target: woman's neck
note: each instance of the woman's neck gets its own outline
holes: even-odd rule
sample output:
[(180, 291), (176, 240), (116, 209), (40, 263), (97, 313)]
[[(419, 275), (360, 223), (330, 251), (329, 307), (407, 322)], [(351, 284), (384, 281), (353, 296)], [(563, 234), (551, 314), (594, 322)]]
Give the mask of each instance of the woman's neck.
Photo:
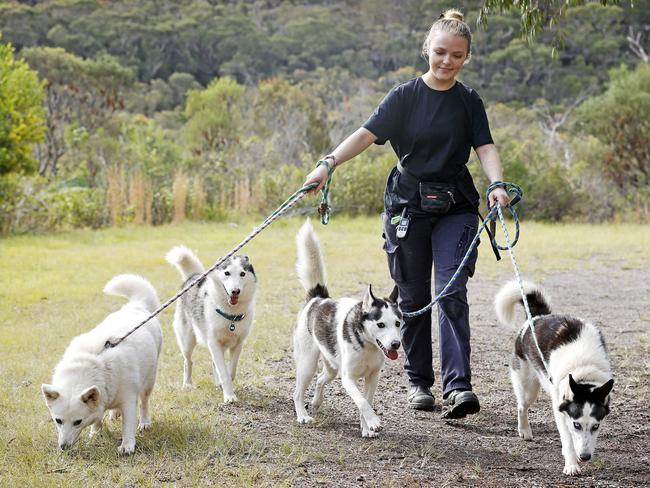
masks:
[(441, 91), (445, 91), (453, 87), (456, 82), (456, 78), (452, 78), (449, 80), (441, 80), (435, 77), (430, 70), (421, 76), (422, 79), (428, 87), (434, 90)]

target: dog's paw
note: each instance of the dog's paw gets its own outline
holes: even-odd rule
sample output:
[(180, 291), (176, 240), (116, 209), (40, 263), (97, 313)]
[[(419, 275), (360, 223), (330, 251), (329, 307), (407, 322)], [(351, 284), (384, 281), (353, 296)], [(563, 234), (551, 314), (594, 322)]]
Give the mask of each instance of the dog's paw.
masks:
[(297, 419), (298, 423), (303, 424), (309, 424), (314, 422), (314, 418), (308, 415), (301, 415), (297, 417)]
[(229, 404), (237, 402), (238, 400), (237, 396), (234, 393), (229, 395), (224, 394), (224, 403)]
[(378, 436), (379, 434), (379, 432), (368, 430), (370, 429), (362, 429), (362, 437), (365, 438), (373, 438)]
[(182, 386), (182, 389), (185, 390), (190, 390), (194, 389), (194, 387), (193, 383), (186, 383), (184, 382)]
[(533, 439), (532, 429), (529, 427), (526, 429), (519, 428), (518, 431), (519, 435), (523, 440), (528, 441), (532, 441)]
[(373, 415), (369, 415), (366, 419), (366, 423), (369, 431), (373, 432), (377, 432), (381, 431), (383, 427), (381, 421), (377, 415), (375, 414), (371, 414)]
[(123, 441), (121, 445), (118, 448), (118, 453), (121, 455), (129, 455), (134, 453), (135, 449), (135, 441), (131, 441), (127, 442)]
[(582, 472), (581, 471), (580, 467), (576, 464), (572, 464), (566, 463), (564, 467), (563, 472), (565, 475), (574, 476), (578, 475)]
[(151, 421), (141, 421), (138, 425), (137, 429), (140, 431), (148, 430), (151, 429), (152, 425)]

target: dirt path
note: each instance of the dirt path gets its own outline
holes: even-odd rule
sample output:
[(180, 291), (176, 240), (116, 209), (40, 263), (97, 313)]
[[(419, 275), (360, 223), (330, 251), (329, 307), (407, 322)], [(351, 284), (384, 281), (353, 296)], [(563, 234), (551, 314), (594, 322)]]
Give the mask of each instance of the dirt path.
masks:
[[(261, 435), (272, 445), (286, 443), (288, 431), (302, 443), (303, 453), (296, 453), (287, 448), (287, 458), (275, 460), (277, 465), (286, 467), (286, 476), (297, 486), (540, 486), (592, 486), (617, 487), (648, 486), (650, 482), (650, 417), (647, 406), (650, 399), (650, 345), (648, 301), (650, 294), (650, 268), (633, 270), (617, 268), (551, 274), (541, 281), (551, 296), (553, 309), (588, 319), (601, 327), (609, 344), (616, 382), (612, 402), (612, 412), (601, 433), (595, 459), (584, 468), (581, 478), (569, 478), (562, 474), (563, 462), (559, 437), (553, 421), (548, 397), (541, 395), (530, 416), (535, 441), (526, 443), (517, 437), (515, 400), (510, 388), (507, 368), (514, 332), (496, 325), (491, 302), (499, 286), (496, 280), (478, 276), (470, 282), (470, 299), (472, 306), (474, 387), (482, 402), (482, 413), (464, 421), (443, 421), (438, 410), (432, 413), (416, 412), (406, 407), (407, 383), (401, 368), (402, 358), (385, 366), (374, 405), (386, 426), (379, 438), (369, 440), (360, 438), (356, 409), (337, 381), (328, 386), (318, 423), (313, 426), (297, 426), (289, 393), (293, 388), (293, 367), (289, 350), (286, 359), (268, 366), (276, 372), (274, 388), (279, 394), (257, 410), (246, 409), (246, 421), (241, 424), (242, 433)], [(244, 387), (250, 400), (262, 393)], [(441, 394), (438, 383), (433, 389), (439, 405)]]

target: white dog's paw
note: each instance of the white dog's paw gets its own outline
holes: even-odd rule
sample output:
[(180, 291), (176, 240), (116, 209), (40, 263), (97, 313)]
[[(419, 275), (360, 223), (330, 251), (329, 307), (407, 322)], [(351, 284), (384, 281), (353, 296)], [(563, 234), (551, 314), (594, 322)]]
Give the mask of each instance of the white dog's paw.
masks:
[(519, 436), (524, 439), (522, 440), (529, 441), (533, 440), (533, 438), (532, 429), (529, 427), (525, 429), (519, 428), (518, 430)]
[(379, 432), (368, 430), (370, 429), (362, 429), (362, 437), (367, 438), (371, 438), (378, 437), (379, 433)]
[(152, 425), (151, 421), (149, 420), (145, 421), (141, 421), (138, 425), (138, 430), (142, 431), (151, 429)]
[(573, 463), (573, 464), (566, 463), (564, 467), (563, 472), (565, 475), (574, 476), (578, 475), (582, 472), (580, 468), (577, 464)]
[(121, 455), (129, 455), (135, 452), (135, 440), (132, 441), (123, 441), (121, 445), (118, 448), (118, 453)]
[(298, 423), (303, 424), (309, 424), (314, 422), (314, 418), (308, 415), (298, 415), (297, 418)]
[(224, 403), (229, 404), (237, 402), (238, 400), (237, 396), (234, 393), (229, 395), (224, 394)]
[(366, 423), (369, 431), (373, 432), (377, 432), (381, 431), (383, 427), (381, 423), (381, 421), (377, 415), (373, 413), (372, 415), (368, 415), (366, 419)]
[(190, 390), (194, 389), (194, 387), (193, 383), (186, 383), (184, 382), (182, 386), (182, 389), (185, 390)]

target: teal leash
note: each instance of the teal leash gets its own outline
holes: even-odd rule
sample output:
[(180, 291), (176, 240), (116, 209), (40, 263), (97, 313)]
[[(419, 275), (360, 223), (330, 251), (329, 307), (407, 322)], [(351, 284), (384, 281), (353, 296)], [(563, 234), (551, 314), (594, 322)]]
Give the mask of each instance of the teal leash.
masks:
[[(446, 295), (448, 290), (460, 274), (477, 244), (481, 233), (491, 221), (495, 221), (498, 215), (505, 230), (505, 223), (500, 205), (498, 202), (492, 207), (479, 227), (462, 260), (450, 280), (439, 294), (427, 306), (415, 311), (402, 311), (403, 317), (408, 318), (416, 317), (425, 313), (431, 309), (438, 301)], [(511, 244), (508, 237), (506, 247), (499, 246), (496, 242), (496, 236), (493, 235), (492, 239), (493, 245), (502, 250), (509, 250), (512, 257), (512, 249), (516, 244), (518, 240), (520, 231), (519, 220), (513, 206), (519, 202), (523, 195), (523, 190), (518, 186), (512, 183), (499, 181), (491, 184), (486, 192), (486, 201), (488, 201), (488, 196), (491, 191), (498, 187), (504, 188), (509, 193), (515, 194), (506, 208), (512, 213), (516, 226), (516, 238)]]

